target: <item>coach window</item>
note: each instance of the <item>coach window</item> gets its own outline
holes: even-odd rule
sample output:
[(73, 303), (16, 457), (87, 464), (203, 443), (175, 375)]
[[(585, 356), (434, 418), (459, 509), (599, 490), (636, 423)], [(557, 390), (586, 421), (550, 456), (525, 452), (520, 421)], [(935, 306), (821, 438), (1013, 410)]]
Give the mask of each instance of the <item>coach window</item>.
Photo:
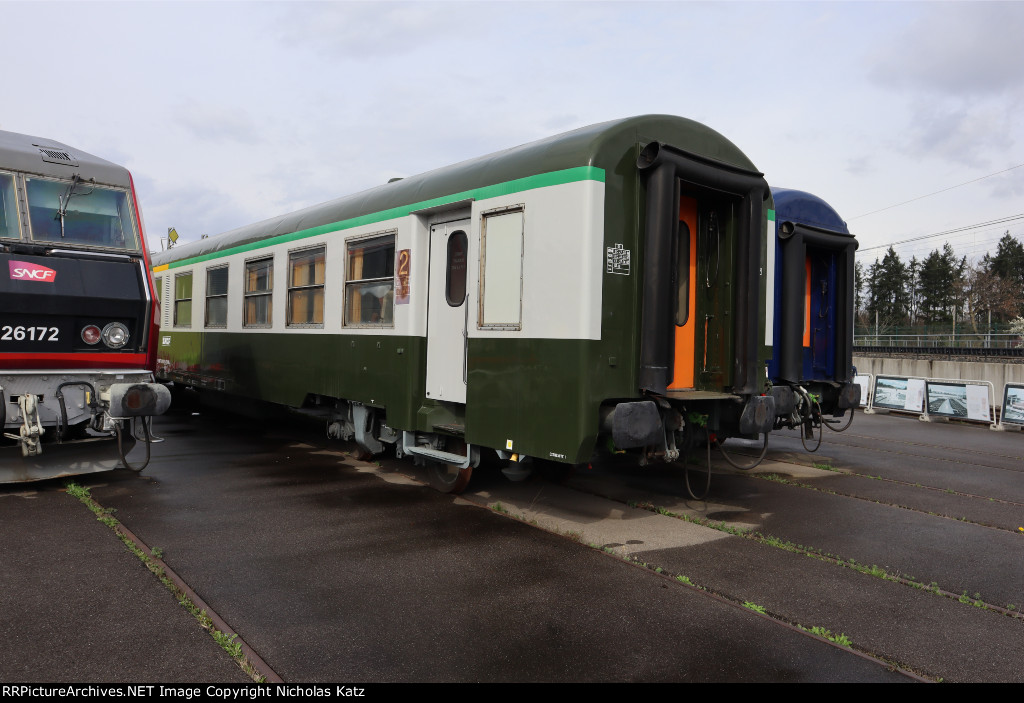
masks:
[(15, 196), (14, 179), (12, 175), (0, 173), (0, 238), (19, 239), (20, 235), (18, 224), (17, 207)]
[(467, 263), (468, 237), (464, 231), (458, 230), (451, 234), (448, 240), (447, 251), (446, 294), (447, 303), (452, 307), (458, 307), (462, 305), (466, 297)]
[(370, 325), (383, 326), (393, 326), (395, 241), (394, 234), (359, 240), (347, 243), (347, 264), (345, 290), (345, 325), (352, 326)]
[(247, 327), (264, 327), (272, 325), (271, 308), (273, 281), (273, 258), (268, 258), (246, 262), (246, 271), (243, 325)]
[(163, 282), (162, 278), (158, 277), (154, 279), (154, 287), (158, 304), (162, 302), (162, 292)]
[(483, 214), (480, 296), (480, 328), (521, 329), (524, 214), (522, 206)]
[(691, 264), (690, 260), (691, 248), (691, 235), (688, 223), (684, 221), (679, 221), (679, 235), (675, 244), (675, 282), (677, 290), (675, 316), (675, 326), (685, 326), (689, 318), (690, 300), (689, 302)]
[(325, 248), (320, 248), (294, 252), (289, 255), (289, 272), (287, 325), (312, 325), (323, 326), (323, 312), (325, 268)]
[(209, 328), (223, 328), (227, 325), (228, 266), (207, 269), (206, 286), (205, 326)]
[(175, 284), (174, 299), (174, 325), (181, 327), (191, 327), (192, 303), (192, 273), (176, 275), (174, 280)]

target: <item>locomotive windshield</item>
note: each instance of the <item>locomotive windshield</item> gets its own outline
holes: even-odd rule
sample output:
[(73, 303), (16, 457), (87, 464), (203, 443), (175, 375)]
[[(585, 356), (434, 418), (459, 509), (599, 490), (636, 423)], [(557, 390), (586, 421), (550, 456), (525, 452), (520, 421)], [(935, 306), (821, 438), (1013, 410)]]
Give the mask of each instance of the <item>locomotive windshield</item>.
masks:
[(77, 178), (73, 180), (62, 181), (34, 178), (26, 178), (31, 238), (34, 242), (44, 242), (64, 246), (85, 246), (134, 252), (139, 250), (139, 242), (127, 192), (97, 185)]
[(20, 233), (18, 228), (17, 209), (14, 186), (14, 179), (12, 175), (0, 173), (0, 239), (7, 238), (20, 238)]

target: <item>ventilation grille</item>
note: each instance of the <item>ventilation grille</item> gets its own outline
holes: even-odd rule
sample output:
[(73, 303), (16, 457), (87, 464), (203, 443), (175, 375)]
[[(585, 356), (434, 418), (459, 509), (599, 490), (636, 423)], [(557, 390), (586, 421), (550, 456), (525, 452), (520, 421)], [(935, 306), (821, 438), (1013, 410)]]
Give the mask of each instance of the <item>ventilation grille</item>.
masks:
[(44, 162), (54, 163), (77, 167), (79, 165), (76, 159), (67, 152), (58, 148), (36, 145), (39, 149)]

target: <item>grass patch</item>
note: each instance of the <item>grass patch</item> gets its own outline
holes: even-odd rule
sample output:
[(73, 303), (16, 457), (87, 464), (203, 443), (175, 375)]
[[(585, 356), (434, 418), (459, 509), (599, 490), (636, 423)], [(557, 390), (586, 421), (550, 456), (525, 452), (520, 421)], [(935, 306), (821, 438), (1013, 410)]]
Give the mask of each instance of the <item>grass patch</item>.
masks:
[(852, 641), (844, 634), (834, 634), (827, 629), (818, 626), (814, 626), (807, 628), (797, 624), (799, 628), (810, 633), (828, 640), (840, 645), (848, 648), (852, 646)]

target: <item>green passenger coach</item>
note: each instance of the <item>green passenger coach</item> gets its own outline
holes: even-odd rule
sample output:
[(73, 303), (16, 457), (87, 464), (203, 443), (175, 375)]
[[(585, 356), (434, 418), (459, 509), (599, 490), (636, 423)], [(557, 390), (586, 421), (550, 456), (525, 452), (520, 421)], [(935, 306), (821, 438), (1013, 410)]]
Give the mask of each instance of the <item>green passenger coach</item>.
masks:
[(387, 446), (430, 463), (434, 484), (443, 491), (461, 491), (485, 450), (510, 463), (536, 459), (572, 464), (587, 462), (599, 446), (632, 451), (642, 459), (674, 461), (708, 431), (719, 441), (729, 436), (766, 437), (774, 418), (773, 399), (765, 394), (766, 330), (766, 232), (773, 205), (766, 181), (739, 149), (715, 131), (686, 118), (646, 116), (601, 123), (401, 180), (156, 254), (153, 270), (163, 302), (157, 375), (211, 394), (265, 401), (323, 416), (332, 436), (354, 439), (366, 452), (379, 453)]

